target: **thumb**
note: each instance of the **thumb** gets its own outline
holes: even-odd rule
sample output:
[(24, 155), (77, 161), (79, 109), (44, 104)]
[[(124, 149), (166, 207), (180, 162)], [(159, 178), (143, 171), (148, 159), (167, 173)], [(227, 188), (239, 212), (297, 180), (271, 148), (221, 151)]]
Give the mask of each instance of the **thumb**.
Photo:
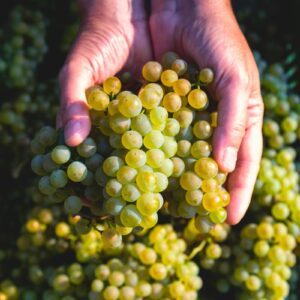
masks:
[(226, 172), (232, 172), (235, 168), (239, 149), (243, 138), (245, 134), (247, 107), (248, 98), (249, 98), (248, 86), (247, 82), (242, 80), (239, 77), (233, 76), (228, 80), (224, 80), (224, 76), (222, 79), (222, 85), (217, 86), (216, 92), (219, 98), (217, 127), (214, 134), (214, 156), (221, 169)]
[(65, 139), (67, 145), (72, 146), (76, 146), (82, 142), (86, 138), (89, 133), (91, 128), (91, 124), (89, 116), (89, 110), (85, 95), (85, 91), (91, 84), (91, 72), (81, 63), (73, 59), (67, 62), (63, 67), (60, 73), (59, 78), (61, 90), (61, 94), (60, 96), (61, 100), (60, 113), (59, 111), (57, 126), (60, 127), (64, 127)]

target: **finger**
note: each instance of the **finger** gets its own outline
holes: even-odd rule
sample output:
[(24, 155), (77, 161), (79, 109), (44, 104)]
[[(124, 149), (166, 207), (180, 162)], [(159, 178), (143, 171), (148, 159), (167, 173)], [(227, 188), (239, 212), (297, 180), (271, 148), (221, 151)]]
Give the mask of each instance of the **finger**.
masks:
[(233, 76), (228, 81), (224, 80), (220, 86), (216, 85), (217, 93), (219, 95), (218, 114), (218, 125), (215, 131), (213, 140), (214, 148), (214, 156), (220, 167), (220, 169), (226, 172), (232, 172), (235, 168), (237, 160), (238, 151), (245, 133), (247, 109), (247, 105), (249, 94), (247, 84), (244, 83), (239, 79)]
[(238, 160), (235, 171), (229, 175), (228, 182), (228, 189), (230, 193), (231, 199), (230, 203), (227, 208), (228, 215), (227, 222), (230, 224), (237, 224), (243, 217), (250, 203), (253, 190), (256, 179), (259, 169), (260, 161), (262, 150), (262, 142), (261, 123), (259, 122), (247, 129), (247, 130), (240, 148), (238, 156)]
[(86, 100), (85, 91), (91, 84), (91, 73), (80, 63), (73, 60), (68, 62), (63, 68), (60, 74), (61, 98), (61, 107), (58, 119), (58, 125), (64, 127), (65, 141), (70, 146), (76, 146), (84, 140), (90, 132), (91, 124), (89, 116), (89, 109)]

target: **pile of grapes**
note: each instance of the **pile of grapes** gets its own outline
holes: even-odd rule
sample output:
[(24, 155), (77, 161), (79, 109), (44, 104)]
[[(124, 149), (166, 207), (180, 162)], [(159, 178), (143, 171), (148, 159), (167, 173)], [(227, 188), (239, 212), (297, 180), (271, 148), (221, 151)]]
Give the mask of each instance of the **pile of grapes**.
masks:
[[(295, 88), (293, 55), (282, 58), (282, 62), (269, 64), (256, 52), (255, 57), (260, 71), (265, 113), (263, 128), (264, 152), (250, 208), (240, 224), (232, 227), (226, 224), (226, 207), (231, 200), (225, 188), (227, 174), (221, 172), (212, 157), (212, 136), (217, 124), (217, 108), (214, 100), (208, 98), (207, 88), (215, 80), (211, 69), (199, 70), (173, 53), (166, 54), (161, 62), (147, 62), (142, 71), (142, 80), (136, 81), (126, 75), (109, 78), (100, 85), (93, 86), (86, 91), (92, 125), (90, 135), (78, 147), (70, 147), (65, 144), (63, 130), (54, 130), (58, 101), (57, 72), (44, 72), (47, 61), (56, 54), (58, 63), (69, 48), (70, 34), (79, 23), (66, 24), (66, 19), (75, 20), (72, 4), (68, 2), (62, 5), (60, 14), (52, 5), (29, 0), (26, 8), (21, 5), (13, 6), (0, 33), (0, 153), (1, 157), (0, 166), (6, 176), (1, 180), (0, 239), (0, 300), (87, 300), (175, 299), (297, 300), (299, 283), (300, 203), (299, 177), (300, 165), (298, 154), (300, 134), (300, 98)], [(57, 24), (65, 24), (63, 28), (57, 32)], [(65, 10), (72, 11), (71, 16), (66, 15)], [(50, 41), (54, 35), (56, 43)]]

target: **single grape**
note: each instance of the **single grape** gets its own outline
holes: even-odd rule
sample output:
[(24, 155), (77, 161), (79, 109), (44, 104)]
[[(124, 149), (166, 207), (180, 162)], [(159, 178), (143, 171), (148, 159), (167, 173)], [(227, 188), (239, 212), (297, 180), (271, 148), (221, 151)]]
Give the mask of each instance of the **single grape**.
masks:
[(80, 182), (84, 180), (86, 177), (88, 172), (86, 167), (83, 163), (78, 161), (74, 161), (68, 166), (67, 171), (68, 178), (72, 181), (76, 182)]
[(63, 164), (69, 161), (71, 156), (71, 153), (68, 147), (63, 145), (58, 145), (53, 149), (51, 153), (51, 157), (54, 162), (58, 164)]
[(162, 72), (162, 65), (155, 61), (149, 61), (143, 66), (142, 70), (142, 74), (145, 80), (152, 82), (155, 82), (159, 80)]
[(121, 81), (116, 77), (108, 77), (103, 83), (103, 88), (106, 94), (107, 93), (109, 95), (115, 95), (119, 93), (121, 89)]

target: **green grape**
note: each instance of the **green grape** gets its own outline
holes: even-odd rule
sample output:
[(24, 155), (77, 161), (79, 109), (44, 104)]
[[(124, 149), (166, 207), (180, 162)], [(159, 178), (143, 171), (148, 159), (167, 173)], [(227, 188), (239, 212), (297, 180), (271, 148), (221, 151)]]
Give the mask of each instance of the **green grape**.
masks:
[(178, 80), (178, 76), (176, 72), (173, 70), (172, 70), (169, 69), (162, 72), (161, 75), (160, 79), (163, 84), (168, 87), (172, 87), (173, 83)]
[(127, 166), (121, 166), (119, 170), (118, 170), (116, 174), (118, 181), (122, 183), (123, 184), (131, 183), (134, 182), (138, 172), (137, 171), (137, 170), (131, 167)]
[(251, 291), (255, 291), (259, 289), (261, 287), (262, 283), (259, 277), (258, 277), (254, 275), (250, 275), (246, 280), (245, 283), (247, 288)]
[(183, 189), (187, 191), (190, 191), (195, 190), (200, 188), (202, 180), (193, 172), (189, 171), (184, 173), (183, 173), (180, 178), (180, 184)]
[(94, 279), (91, 283), (91, 290), (94, 292), (99, 293), (103, 290), (104, 286), (104, 285), (103, 281), (98, 279)]
[(274, 230), (272, 225), (266, 222), (263, 222), (259, 224), (256, 229), (257, 236), (261, 239), (270, 239), (272, 238), (274, 234)]
[(109, 143), (112, 148), (117, 149), (123, 149), (122, 139), (122, 135), (120, 134), (112, 133), (109, 137)]
[(117, 300), (119, 297), (120, 292), (118, 288), (114, 286), (108, 286), (103, 290), (103, 294), (102, 294), (104, 299), (107, 300)]
[(103, 91), (102, 91), (100, 87), (95, 87), (90, 91), (89, 92), (87, 97), (87, 101), (90, 107), (95, 110), (98, 111), (105, 111), (107, 108), (109, 104), (109, 96)]
[(103, 163), (103, 170), (106, 175), (111, 177), (115, 177), (116, 175), (116, 174), (124, 164), (124, 163), (122, 159), (116, 156), (109, 156)]
[(135, 289), (136, 291), (136, 295), (143, 298), (151, 295), (152, 289), (151, 285), (147, 282), (143, 280), (140, 280)]
[[(119, 108), (119, 102), (118, 97), (119, 99), (120, 94), (122, 94), (122, 91), (119, 95), (118, 93), (117, 99), (115, 99), (109, 102), (108, 107), (108, 113), (111, 117), (112, 116), (116, 115), (120, 113)], [(125, 116), (127, 115), (122, 114)]]
[(146, 157), (146, 153), (143, 151), (139, 149), (133, 149), (129, 151), (128, 152), (125, 157), (125, 160), (128, 165), (129, 166), (133, 168), (139, 168), (145, 165), (147, 159)]
[(158, 106), (163, 98), (164, 92), (162, 88), (159, 84), (153, 83), (149, 83), (151, 84), (147, 84), (144, 88), (143, 87), (139, 93), (139, 98), (141, 99), (143, 107), (147, 109), (152, 109)]
[(185, 199), (188, 204), (194, 206), (198, 206), (202, 202), (203, 194), (200, 190), (191, 190), (186, 192)]
[(186, 61), (185, 61), (181, 59), (178, 58), (174, 60), (171, 66), (172, 70), (173, 70), (180, 76), (184, 75), (187, 71), (188, 67)]
[(210, 178), (211, 179), (206, 179), (202, 181), (201, 188), (204, 192), (213, 192), (217, 191), (219, 187), (218, 184), (217, 180), (216, 179)]
[(211, 126), (210, 123), (204, 120), (200, 120), (195, 123), (193, 127), (193, 132), (195, 136), (199, 139), (203, 140), (210, 138), (212, 135), (213, 131)]
[(120, 290), (120, 297), (119, 295), (120, 300), (132, 300), (136, 299), (135, 296), (136, 296), (135, 293), (135, 289), (133, 287), (129, 286), (123, 286)]
[(104, 159), (103, 158), (100, 154), (97, 153), (89, 157), (85, 160), (85, 164), (90, 171), (95, 172), (100, 164), (102, 163)]
[(121, 81), (116, 77), (109, 77), (103, 82), (103, 86), (104, 92), (110, 95), (115, 95), (119, 93), (121, 89)]
[[(110, 127), (115, 133), (122, 134), (127, 131), (129, 130), (131, 123), (131, 119), (127, 117), (126, 117), (119, 114), (109, 117), (109, 125)], [(107, 134), (110, 135), (110, 134), (111, 133)]]
[(105, 205), (105, 209), (109, 215), (118, 216), (121, 212), (124, 207), (125, 207), (126, 203), (123, 199), (119, 198), (115, 198), (113, 197), (106, 200)]
[(161, 263), (153, 263), (149, 269), (149, 273), (151, 277), (155, 280), (160, 281), (165, 279), (167, 275), (167, 269), (165, 265)]
[[(120, 133), (128, 124), (127, 119), (125, 119), (125, 117), (122, 119), (119, 114), (118, 114), (111, 117), (106, 116), (102, 116), (99, 120), (98, 127), (102, 134), (106, 136), (109, 136), (114, 132), (111, 127), (110, 121), (115, 123), (114, 127), (118, 132), (115, 131), (116, 133)], [(114, 119), (112, 118), (116, 118), (116, 122)]]
[(46, 147), (51, 146), (56, 142), (57, 137), (57, 133), (55, 129), (49, 126), (45, 126), (38, 132), (37, 137), (38, 140), (40, 144)]
[(206, 94), (203, 90), (199, 89), (193, 89), (188, 95), (188, 102), (190, 106), (198, 110), (202, 110), (206, 108), (208, 105), (208, 98)]
[(49, 178), (50, 180), (51, 185), (56, 188), (62, 188), (67, 184), (68, 180), (67, 174), (62, 170), (54, 170), (51, 174)]
[(197, 141), (193, 143), (190, 150), (193, 157), (198, 159), (202, 157), (206, 157), (210, 156), (211, 152), (211, 145), (205, 141)]
[(162, 102), (163, 106), (168, 112), (173, 113), (178, 111), (182, 106), (182, 101), (181, 97), (177, 94), (173, 92), (172, 92), (165, 94), (165, 95)]
[(152, 123), (152, 124), (157, 125), (164, 124), (166, 121), (168, 117), (168, 111), (163, 107), (159, 106), (154, 108), (150, 111), (149, 117), (150, 115), (150, 119)]
[(41, 193), (45, 195), (52, 195), (56, 192), (56, 188), (51, 185), (50, 178), (48, 176), (45, 176), (41, 177), (38, 183), (38, 187)]
[(141, 222), (142, 218), (140, 214), (135, 205), (131, 204), (126, 206), (122, 209), (120, 216), (120, 219), (122, 223), (125, 227), (134, 227), (138, 226)]
[(191, 147), (191, 143), (187, 140), (180, 140), (179, 142), (178, 140), (177, 147), (177, 155), (180, 157), (188, 157), (190, 154)]
[(269, 243), (264, 240), (260, 240), (255, 243), (253, 250), (256, 256), (261, 257), (265, 257), (267, 255), (270, 248)]
[(215, 211), (219, 209), (223, 206), (222, 199), (218, 193), (214, 192), (211, 192), (204, 194), (202, 202), (203, 206), (207, 211), (211, 212)]
[(108, 180), (105, 186), (105, 190), (108, 195), (112, 197), (117, 197), (121, 195), (122, 188), (122, 184), (116, 179), (114, 178), (109, 180)]
[(190, 126), (193, 120), (194, 116), (193, 111), (190, 109), (186, 107), (182, 107), (184, 108), (180, 108), (178, 111), (174, 112), (173, 117), (174, 118), (179, 122), (181, 128), (186, 128)]
[(122, 115), (128, 118), (132, 118), (137, 116), (141, 113), (142, 109), (142, 103), (138, 96), (135, 95), (131, 93), (126, 94), (128, 95), (124, 95), (124, 96), (119, 98), (118, 107), (119, 110)]
[(140, 191), (136, 185), (132, 183), (130, 183), (125, 185), (124, 185), (122, 189), (122, 195), (123, 199), (127, 201), (128, 202), (134, 202), (139, 198), (141, 194)]
[(191, 88), (191, 83), (186, 79), (183, 78), (179, 79), (173, 83), (173, 88), (175, 92), (176, 93), (180, 96), (185, 96), (190, 92)]
[(136, 178), (136, 182), (138, 187), (141, 191), (146, 192), (152, 191), (155, 189), (156, 181), (156, 177), (153, 171), (149, 170), (139, 170), (138, 174)]
[(69, 161), (71, 156), (71, 153), (68, 147), (63, 145), (58, 145), (53, 149), (51, 153), (51, 157), (54, 162), (58, 164), (63, 164)]
[(72, 195), (65, 200), (64, 205), (65, 210), (68, 214), (72, 214), (73, 215), (79, 213), (82, 207), (82, 203), (80, 198), (76, 196)]
[(134, 149), (141, 148), (143, 144), (143, 139), (140, 133), (132, 130), (133, 131), (128, 131), (123, 134), (122, 137), (122, 145), (127, 149)]
[(31, 162), (31, 168), (35, 174), (39, 175), (40, 176), (46, 175), (46, 173), (44, 169), (42, 163), (43, 165), (44, 156), (42, 155), (38, 155), (34, 156)]
[(161, 167), (161, 166), (165, 159), (165, 155), (163, 151), (159, 149), (151, 149), (146, 152), (147, 162), (148, 165), (153, 168), (157, 168)]
[(286, 220), (288, 217), (290, 213), (290, 211), (286, 203), (281, 202), (277, 202), (279, 203), (274, 204), (272, 208), (272, 214), (276, 219), (281, 220)]
[(86, 177), (87, 175), (87, 170), (86, 166), (82, 163), (78, 161), (74, 161), (68, 166), (67, 170), (67, 174), (69, 179), (74, 182), (79, 182), (83, 181)]
[(42, 165), (43, 169), (47, 172), (51, 172), (57, 169), (58, 169), (59, 165), (54, 162), (51, 157), (51, 155), (52, 154), (48, 153), (47, 154), (43, 156), (43, 160)]
[(175, 156), (178, 146), (177, 148), (177, 143), (175, 139), (173, 137), (165, 136), (164, 138), (164, 142), (162, 146), (161, 145), (161, 149), (164, 153), (166, 158), (170, 158), (174, 156)]
[(166, 175), (168, 177), (169, 177), (173, 174), (174, 166), (172, 160), (167, 158), (168, 159), (164, 159), (162, 163), (161, 164), (161, 165), (157, 170), (162, 173)]
[(171, 52), (166, 52), (162, 57), (162, 61), (161, 59), (162, 64), (165, 69), (169, 69), (174, 61), (177, 59), (178, 59), (178, 55), (174, 52), (173, 52), (169, 51)]
[(214, 75), (213, 71), (209, 68), (203, 68), (205, 69), (201, 69), (199, 75), (199, 79), (200, 83), (204, 84), (208, 84), (212, 83), (214, 79)]
[(168, 177), (164, 174), (160, 172), (155, 172), (156, 182), (154, 192), (158, 193), (162, 192), (166, 190), (168, 186)]
[(153, 215), (155, 213), (162, 207), (163, 201), (157, 194), (153, 193), (144, 193), (137, 199), (136, 206), (138, 210), (142, 215), (147, 216)]
[(170, 118), (169, 117), (166, 121), (166, 124), (164, 128), (163, 133), (164, 135), (171, 136), (175, 137), (179, 132), (180, 131), (180, 127), (179, 123), (176, 119)]
[(55, 276), (52, 283), (54, 290), (61, 292), (65, 291), (69, 288), (70, 284), (69, 277), (67, 275), (63, 274), (58, 274), (60, 275)]
[(220, 208), (218, 209), (213, 211), (209, 213), (209, 217), (212, 222), (217, 224), (224, 223), (226, 221), (227, 217), (227, 212), (224, 208)]
[(144, 136), (144, 141), (143, 139), (144, 145), (147, 149), (149, 149), (160, 148), (163, 144), (165, 140), (164, 136), (163, 135), (160, 131), (156, 130), (152, 130)]
[(110, 269), (107, 265), (103, 264), (98, 266), (95, 268), (94, 274), (96, 278), (103, 281), (107, 280), (108, 277), (110, 273)]
[(177, 157), (173, 157), (172, 159), (171, 157), (171, 160), (173, 164), (173, 171), (172, 176), (175, 177), (179, 177), (184, 173), (185, 169), (185, 164), (183, 160), (181, 158)]
[(140, 225), (142, 227), (146, 229), (152, 228), (153, 227), (157, 224), (158, 220), (158, 215), (159, 214), (155, 213), (154, 214), (146, 216), (143, 215), (142, 218)]
[(97, 147), (95, 141), (91, 138), (87, 137), (79, 146), (78, 145), (76, 149), (79, 155), (86, 158), (93, 156), (96, 152), (97, 151)]
[(139, 114), (139, 115), (132, 119), (131, 124), (131, 129), (134, 130), (138, 132), (143, 136), (144, 136), (151, 131), (152, 127), (151, 123), (147, 115), (143, 114)]
[(149, 61), (143, 66), (142, 70), (142, 74), (145, 80), (152, 82), (155, 82), (159, 80), (162, 72), (162, 65), (155, 61)]
[(195, 164), (195, 171), (198, 176), (203, 179), (205, 179), (214, 178), (218, 173), (218, 167), (217, 163), (211, 158), (205, 157), (197, 160), (197, 161)]

